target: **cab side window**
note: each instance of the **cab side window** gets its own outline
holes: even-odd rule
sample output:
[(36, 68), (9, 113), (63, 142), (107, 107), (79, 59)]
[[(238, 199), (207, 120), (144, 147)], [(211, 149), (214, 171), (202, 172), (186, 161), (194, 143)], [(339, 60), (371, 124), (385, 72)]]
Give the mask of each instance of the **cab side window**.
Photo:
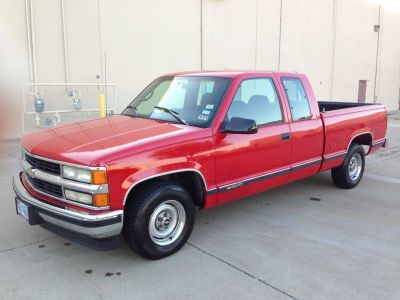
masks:
[(256, 120), (257, 126), (260, 126), (269, 124), (278, 123), (283, 121), (280, 103), (274, 84), (271, 78), (255, 78), (253, 79), (245, 79), (240, 85), (237, 90), (227, 114), (227, 118), (238, 117)]
[(306, 120), (312, 117), (309, 104), (308, 98), (300, 78), (289, 77), (287, 78), (281, 78), (282, 83), (288, 100), (293, 121)]

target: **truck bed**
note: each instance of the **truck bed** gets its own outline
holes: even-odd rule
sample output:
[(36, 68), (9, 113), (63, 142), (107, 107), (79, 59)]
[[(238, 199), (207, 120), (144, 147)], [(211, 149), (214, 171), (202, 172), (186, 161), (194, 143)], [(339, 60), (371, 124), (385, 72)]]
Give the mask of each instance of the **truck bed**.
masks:
[(364, 106), (375, 105), (372, 103), (368, 103), (348, 102), (338, 102), (322, 101), (318, 101), (318, 104), (320, 112), (325, 112), (335, 110), (350, 108)]
[(325, 102), (317, 101), (324, 126), (325, 142), (323, 154), (324, 160), (321, 171), (334, 167), (341, 164), (352, 140), (359, 136), (359, 143), (371, 146), (368, 154), (380, 148), (373, 145), (379, 145), (385, 140), (387, 121), (386, 108), (380, 104), (341, 102)]

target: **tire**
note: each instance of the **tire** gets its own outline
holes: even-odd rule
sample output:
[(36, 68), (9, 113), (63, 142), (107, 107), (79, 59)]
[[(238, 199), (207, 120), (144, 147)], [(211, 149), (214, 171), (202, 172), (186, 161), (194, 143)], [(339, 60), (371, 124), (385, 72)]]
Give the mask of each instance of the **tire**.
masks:
[(364, 170), (365, 166), (365, 155), (364, 150), (362, 146), (357, 144), (351, 144), (351, 145), (345, 159), (342, 164), (338, 167), (332, 169), (331, 174), (333, 182), (336, 186), (346, 189), (351, 189), (358, 185), (363, 175)]
[(194, 225), (195, 215), (195, 208), (194, 203), (189, 193), (180, 185), (174, 182), (169, 181), (167, 182), (159, 182), (146, 185), (136, 192), (133, 197), (127, 204), (125, 208), (123, 233), (127, 244), (133, 251), (146, 258), (151, 259), (159, 259), (170, 255), (176, 252), (185, 244), (191, 233)]

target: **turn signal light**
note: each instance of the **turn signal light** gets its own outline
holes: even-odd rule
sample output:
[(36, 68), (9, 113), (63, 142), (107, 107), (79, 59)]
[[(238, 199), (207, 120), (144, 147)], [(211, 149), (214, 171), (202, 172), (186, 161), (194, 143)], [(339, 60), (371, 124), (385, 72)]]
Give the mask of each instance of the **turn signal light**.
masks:
[(107, 178), (106, 171), (104, 170), (96, 170), (92, 171), (92, 183), (95, 184), (107, 184)]
[(94, 194), (93, 197), (93, 205), (97, 207), (102, 207), (109, 206), (109, 199), (108, 194)]

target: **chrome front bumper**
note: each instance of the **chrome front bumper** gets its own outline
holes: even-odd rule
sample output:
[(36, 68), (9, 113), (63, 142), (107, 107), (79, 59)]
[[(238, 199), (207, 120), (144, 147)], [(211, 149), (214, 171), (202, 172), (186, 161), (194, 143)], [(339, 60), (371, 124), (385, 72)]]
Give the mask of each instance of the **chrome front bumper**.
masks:
[(17, 198), (27, 205), (32, 207), (34, 211), (40, 218), (45, 228), (56, 233), (61, 230), (51, 230), (48, 225), (54, 225), (56, 229), (61, 229), (62, 232), (76, 233), (82, 236), (95, 239), (103, 239), (118, 236), (122, 230), (123, 222), (123, 211), (121, 210), (114, 211), (97, 214), (92, 214), (66, 207), (53, 204), (35, 197), (27, 191), (21, 181), (21, 173), (13, 176), (13, 187)]

